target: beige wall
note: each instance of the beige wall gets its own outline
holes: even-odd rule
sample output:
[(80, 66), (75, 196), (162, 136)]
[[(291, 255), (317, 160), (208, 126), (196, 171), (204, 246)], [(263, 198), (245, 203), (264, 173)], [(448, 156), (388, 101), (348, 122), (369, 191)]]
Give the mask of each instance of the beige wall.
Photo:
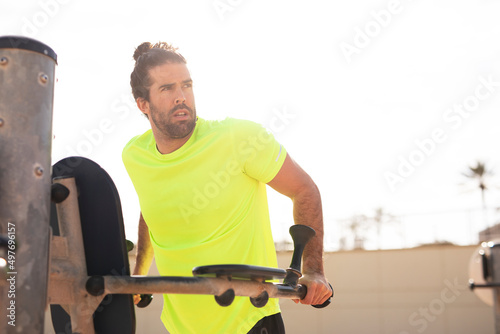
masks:
[[(468, 263), (476, 247), (430, 246), (421, 248), (381, 251), (353, 251), (329, 253), (325, 258), (327, 276), (333, 283), (336, 293), (333, 303), (327, 308), (320, 310), (296, 305), (292, 302), (284, 301), (282, 307), (288, 334), (309, 333), (404, 334), (415, 333), (438, 334), (485, 334), (494, 332), (493, 310), (477, 298), (468, 288)], [(280, 266), (286, 266), (289, 256), (280, 253)]]
[[(438, 246), (399, 250), (373, 251), (352, 251), (329, 253), (325, 255), (326, 273), (335, 289), (335, 297), (331, 305), (324, 309), (316, 309), (309, 306), (297, 305), (287, 299), (280, 302), (288, 334), (302, 333), (377, 334), (411, 334), (415, 333), (436, 334), (485, 334), (494, 333), (493, 310), (478, 299), (468, 288), (468, 262), (476, 247)], [(166, 333), (159, 319), (162, 297), (158, 295), (149, 307), (144, 309), (136, 309), (137, 333)], [(278, 255), (279, 267), (286, 268), (289, 264), (291, 253), (283, 252)], [(53, 333), (47, 320), (47, 334)]]

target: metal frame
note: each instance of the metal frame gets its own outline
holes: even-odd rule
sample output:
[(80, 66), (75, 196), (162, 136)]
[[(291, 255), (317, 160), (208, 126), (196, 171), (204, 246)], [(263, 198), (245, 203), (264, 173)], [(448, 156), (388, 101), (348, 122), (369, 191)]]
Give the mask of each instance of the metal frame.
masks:
[(302, 299), (306, 293), (306, 288), (300, 284), (294, 287), (284, 284), (266, 282), (257, 279), (253, 280), (233, 279), (229, 276), (211, 277), (185, 277), (163, 276), (157, 277), (135, 276), (88, 276), (85, 263), (85, 255), (81, 230), (76, 184), (74, 177), (53, 180), (69, 189), (69, 196), (60, 203), (56, 204), (60, 232), (60, 236), (52, 236), (50, 256), (50, 275), (48, 288), (49, 304), (60, 304), (71, 317), (72, 332), (83, 334), (95, 334), (92, 316), (105, 296), (109, 294), (151, 294), (155, 293), (170, 294), (198, 294), (222, 296), (228, 291), (233, 291), (232, 296), (246, 296), (250, 297), (255, 306), (261, 304), (262, 296), (266, 296), (265, 301), (270, 298)]

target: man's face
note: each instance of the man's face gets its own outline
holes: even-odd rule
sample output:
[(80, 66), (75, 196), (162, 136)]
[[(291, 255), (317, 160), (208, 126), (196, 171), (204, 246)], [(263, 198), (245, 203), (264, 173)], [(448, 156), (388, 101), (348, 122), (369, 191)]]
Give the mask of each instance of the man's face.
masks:
[(168, 63), (152, 68), (149, 72), (152, 84), (150, 88), (150, 93), (149, 110), (145, 112), (149, 117), (152, 127), (156, 127), (159, 132), (167, 139), (179, 139), (184, 138), (191, 134), (196, 124), (196, 111), (191, 77), (186, 65), (182, 63)]

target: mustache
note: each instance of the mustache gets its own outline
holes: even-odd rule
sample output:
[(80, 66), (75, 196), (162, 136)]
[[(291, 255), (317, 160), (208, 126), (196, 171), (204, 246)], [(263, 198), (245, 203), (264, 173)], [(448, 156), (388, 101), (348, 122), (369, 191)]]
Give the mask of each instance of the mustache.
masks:
[(185, 109), (189, 111), (191, 113), (193, 113), (193, 110), (185, 104), (180, 104), (171, 109), (170, 114), (171, 114), (180, 109)]

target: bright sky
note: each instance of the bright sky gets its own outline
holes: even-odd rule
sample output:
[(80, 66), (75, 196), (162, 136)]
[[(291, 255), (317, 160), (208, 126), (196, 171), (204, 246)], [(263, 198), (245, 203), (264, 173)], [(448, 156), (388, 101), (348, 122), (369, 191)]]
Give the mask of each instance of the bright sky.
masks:
[[(4, 35), (24, 35), (40, 40), (54, 49), (58, 55), (54, 116), (53, 162), (72, 155), (86, 156), (100, 164), (112, 177), (120, 193), (128, 239), (136, 240), (139, 207), (133, 187), (121, 162), (121, 149), (131, 137), (147, 130), (148, 124), (135, 106), (130, 93), (129, 78), (133, 66), (132, 55), (135, 47), (144, 41), (166, 41), (174, 44), (186, 58), (193, 77), (198, 116), (208, 119), (221, 119), (227, 116), (254, 120), (268, 127), (285, 146), (291, 155), (316, 181), (322, 193), (328, 248), (337, 249), (340, 237), (352, 238), (340, 221), (356, 214), (372, 215), (374, 208), (381, 207), (394, 215), (405, 217), (405, 226), (384, 228), (384, 247), (399, 247), (436, 239), (446, 239), (462, 243), (475, 242), (474, 235), (486, 224), (476, 209), (481, 207), (480, 192), (459, 184), (465, 180), (461, 173), (477, 160), (483, 160), (500, 175), (500, 39), (499, 2), (488, 0), (467, 1), (459, 0), (310, 1), (218, 0), (192, 1), (108, 1), (40, 0), (36, 1), (1, 1), (0, 33)], [(271, 192), (270, 203), (275, 240), (284, 238), (292, 221), (290, 200)], [(486, 196), (488, 207), (498, 207), (500, 198), (497, 189), (492, 188)], [(490, 212), (489, 224), (497, 218), (496, 212)]]

